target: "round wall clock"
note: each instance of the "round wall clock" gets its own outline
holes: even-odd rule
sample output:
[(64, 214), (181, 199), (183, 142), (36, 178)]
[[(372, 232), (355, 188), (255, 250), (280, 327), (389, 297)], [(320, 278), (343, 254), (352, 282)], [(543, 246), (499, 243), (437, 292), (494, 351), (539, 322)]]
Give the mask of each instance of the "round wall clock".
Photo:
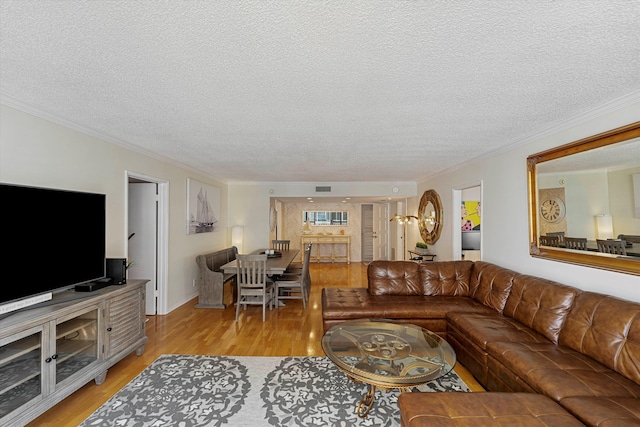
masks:
[(277, 212), (275, 206), (276, 205), (271, 205), (270, 210), (269, 222), (270, 224), (270, 231), (273, 232), (275, 231), (277, 223)]
[(540, 213), (542, 218), (546, 221), (552, 223), (556, 223), (562, 220), (565, 216), (565, 204), (560, 198), (556, 197), (549, 197), (541, 201), (540, 209)]

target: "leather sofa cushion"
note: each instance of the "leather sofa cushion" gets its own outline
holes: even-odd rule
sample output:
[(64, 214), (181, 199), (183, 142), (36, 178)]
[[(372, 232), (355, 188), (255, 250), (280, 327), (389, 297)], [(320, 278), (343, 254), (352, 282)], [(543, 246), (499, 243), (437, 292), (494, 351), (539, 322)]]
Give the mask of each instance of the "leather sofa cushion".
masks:
[[(492, 310), (488, 313), (475, 313), (453, 312), (447, 314), (447, 329), (446, 338), (456, 352), (456, 356), (459, 362), (473, 373), (474, 377), (487, 388), (489, 382), (488, 359), (486, 348), (487, 342), (493, 341), (540, 342), (549, 342), (545, 337), (516, 321), (501, 315)], [(497, 391), (506, 391), (498, 388)]]
[(614, 297), (588, 292), (584, 292), (577, 296), (574, 306), (568, 316), (559, 336), (559, 343), (589, 356), (612, 369), (640, 384), (640, 304), (622, 300)]
[(484, 305), (491, 307), (497, 312), (502, 313), (506, 303), (507, 298), (515, 277), (518, 273), (496, 265), (486, 262), (476, 261), (473, 266), (470, 279), (470, 296)]
[(448, 327), (452, 331), (461, 331), (457, 334), (463, 339), (469, 341), (481, 349), (486, 351), (487, 343), (494, 341), (521, 342), (549, 343), (549, 341), (542, 335), (513, 319), (501, 315), (494, 312), (490, 313), (481, 313), (451, 312), (447, 315)]
[(423, 295), (427, 295), (436, 296), (440, 295), (449, 296), (463, 296), (465, 297), (469, 295), (469, 283), (473, 262), (469, 261), (448, 261), (444, 262), (425, 262), (418, 264), (418, 267), (422, 281), (423, 290), (422, 291)]
[(438, 296), (434, 297), (430, 296), (388, 295), (370, 295), (365, 288), (322, 288), (323, 317), (327, 319), (337, 318), (343, 320), (363, 318), (387, 318), (392, 319), (415, 318), (435, 318), (445, 320), (447, 313), (453, 310), (462, 310), (466, 312), (486, 312), (490, 310), (470, 298)]
[(399, 395), (398, 400), (401, 416), (401, 427), (428, 427), (462, 426), (485, 427), (512, 426), (564, 427), (583, 426), (580, 422), (554, 401), (542, 395), (526, 393), (466, 393), (458, 392), (426, 393), (403, 393)]
[(419, 295), (436, 296), (440, 295), (451, 296), (469, 296), (469, 283), (473, 262), (469, 261), (457, 261), (416, 263), (409, 261), (389, 261), (379, 260), (369, 264), (367, 271), (369, 293), (373, 295)]
[[(535, 391), (550, 397), (557, 401), (567, 397), (580, 396), (627, 397), (640, 398), (640, 386), (631, 380), (619, 374), (589, 357), (569, 348), (549, 343), (488, 342), (487, 351), (490, 357), (489, 362), (489, 369), (496, 373), (500, 374), (504, 381), (514, 378), (524, 382)], [(514, 386), (515, 382), (510, 387), (516, 391), (523, 391)]]
[(388, 261), (381, 260), (370, 263), (367, 269), (368, 290), (371, 295), (423, 295), (423, 289), (417, 263), (410, 261)]
[(595, 425), (602, 427), (640, 426), (640, 399), (636, 398), (598, 397), (570, 397), (561, 400), (560, 404), (584, 423), (590, 425)]
[(514, 319), (543, 335), (552, 342), (557, 343), (560, 331), (574, 302), (579, 290), (575, 288), (567, 286), (548, 280), (531, 276), (518, 274), (514, 278), (513, 283), (503, 311), (505, 315)]

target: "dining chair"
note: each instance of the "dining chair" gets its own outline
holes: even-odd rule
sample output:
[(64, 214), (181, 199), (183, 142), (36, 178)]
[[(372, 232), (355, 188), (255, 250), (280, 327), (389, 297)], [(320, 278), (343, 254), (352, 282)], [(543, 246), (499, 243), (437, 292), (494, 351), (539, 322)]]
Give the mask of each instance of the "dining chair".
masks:
[[(301, 258), (303, 260), (300, 262), (294, 262), (290, 263), (283, 274), (284, 275), (288, 275), (293, 274), (297, 275), (301, 273), (303, 265), (304, 255), (304, 251), (303, 254)], [(305, 249), (308, 247), (310, 250), (312, 246), (312, 243), (306, 243), (305, 245)]]
[(550, 235), (542, 236), (542, 234), (539, 238), (539, 244), (542, 246), (557, 247), (561, 246), (559, 244), (560, 237), (556, 235)]
[(243, 255), (239, 254), (236, 259), (237, 261), (237, 291), (238, 297), (236, 307), (236, 323), (238, 320), (241, 305), (246, 311), (247, 305), (262, 305), (262, 321), (264, 322), (266, 318), (266, 308), (268, 304), (271, 311), (274, 303), (274, 282), (267, 278), (266, 272), (267, 254), (253, 255)]
[(275, 298), (277, 306), (280, 306), (280, 300), (291, 299), (302, 299), (304, 308), (306, 308), (306, 304), (308, 300), (310, 288), (310, 279), (309, 266), (311, 249), (311, 245), (307, 245), (304, 250), (302, 269), (300, 274), (285, 274), (280, 276), (275, 280), (276, 290)]
[(272, 249), (279, 250), (289, 250), (290, 242), (290, 240), (272, 240)]
[(546, 233), (546, 236), (558, 236), (559, 240), (559, 246), (563, 246), (564, 244), (565, 231), (561, 231), (559, 232), (550, 232)]
[(640, 235), (631, 235), (619, 234), (617, 238), (618, 239), (623, 240), (627, 242), (634, 243), (640, 243)]
[(626, 256), (626, 250), (622, 240), (605, 240), (597, 239), (596, 241), (599, 252), (611, 254), (622, 255)]
[(568, 249), (580, 250), (584, 250), (584, 251), (588, 250), (587, 245), (587, 238), (581, 238), (565, 237), (564, 239), (565, 243), (565, 247)]

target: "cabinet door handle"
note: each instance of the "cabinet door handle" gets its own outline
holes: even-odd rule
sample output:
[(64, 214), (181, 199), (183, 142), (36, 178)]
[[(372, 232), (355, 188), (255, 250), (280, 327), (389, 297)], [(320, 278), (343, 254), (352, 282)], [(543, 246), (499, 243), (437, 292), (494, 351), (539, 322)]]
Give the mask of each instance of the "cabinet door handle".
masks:
[(112, 331), (112, 327), (108, 327), (107, 330), (107, 331), (111, 332)]
[(58, 358), (58, 356), (59, 355), (55, 354), (50, 357), (54, 360)]
[(53, 360), (52, 357), (49, 357), (44, 360), (46, 361), (44, 362), (49, 363)]

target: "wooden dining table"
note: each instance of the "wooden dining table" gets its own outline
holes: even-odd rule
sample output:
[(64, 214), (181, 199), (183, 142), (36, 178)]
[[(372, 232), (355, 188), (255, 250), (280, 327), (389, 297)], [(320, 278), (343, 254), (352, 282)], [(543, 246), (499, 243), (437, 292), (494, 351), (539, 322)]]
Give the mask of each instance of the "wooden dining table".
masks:
[[(276, 275), (284, 273), (284, 272), (300, 252), (298, 249), (291, 249), (278, 251), (281, 256), (268, 256), (266, 265), (267, 271), (267, 275)], [(233, 274), (237, 272), (237, 260), (234, 260), (221, 266), (220, 269), (225, 273)], [(265, 253), (264, 248), (253, 252), (252, 254), (256, 254)]]

